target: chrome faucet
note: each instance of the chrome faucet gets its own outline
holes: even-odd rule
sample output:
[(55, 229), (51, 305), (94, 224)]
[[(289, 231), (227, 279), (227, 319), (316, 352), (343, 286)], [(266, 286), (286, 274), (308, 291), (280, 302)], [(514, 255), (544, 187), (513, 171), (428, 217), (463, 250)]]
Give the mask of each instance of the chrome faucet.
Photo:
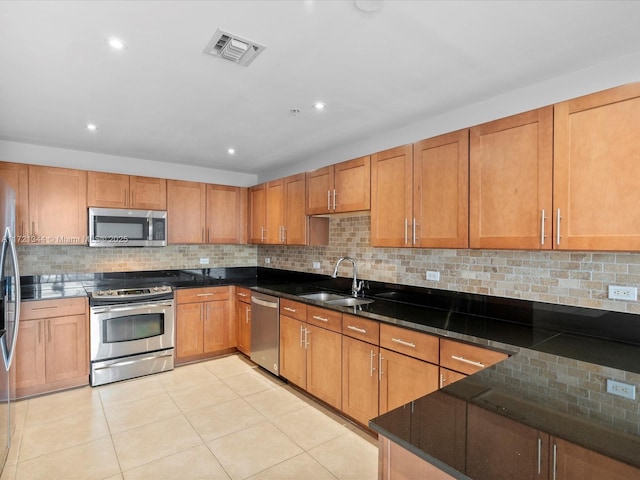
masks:
[(347, 260), (351, 262), (353, 266), (353, 272), (352, 293), (353, 297), (357, 297), (363, 287), (364, 283), (363, 281), (358, 282), (357, 277), (357, 268), (355, 260), (350, 257), (340, 257), (337, 262), (333, 273), (331, 278), (337, 278), (338, 268), (342, 261)]

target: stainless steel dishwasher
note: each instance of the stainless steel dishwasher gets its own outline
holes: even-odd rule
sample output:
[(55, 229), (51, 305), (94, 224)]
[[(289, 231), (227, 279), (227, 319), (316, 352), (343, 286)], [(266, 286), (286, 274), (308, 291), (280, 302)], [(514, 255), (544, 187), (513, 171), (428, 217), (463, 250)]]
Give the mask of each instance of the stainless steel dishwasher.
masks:
[(276, 375), (279, 375), (279, 298), (261, 293), (251, 292), (251, 302), (252, 306), (251, 311), (251, 360)]

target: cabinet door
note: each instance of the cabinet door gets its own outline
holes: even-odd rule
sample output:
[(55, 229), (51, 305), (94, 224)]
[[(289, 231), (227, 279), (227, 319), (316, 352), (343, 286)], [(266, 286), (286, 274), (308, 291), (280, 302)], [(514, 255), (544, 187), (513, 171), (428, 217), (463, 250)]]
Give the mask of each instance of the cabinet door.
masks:
[(279, 331), (280, 341), (279, 361), (280, 365), (280, 375), (301, 388), (306, 388), (306, 349), (305, 340), (306, 324), (300, 321), (284, 315), (280, 315), (280, 327)]
[(205, 242), (206, 185), (202, 183), (170, 180), (167, 183), (167, 207), (168, 229), (168, 243), (173, 244), (200, 244)]
[(461, 380), (467, 377), (465, 374), (455, 371), (440, 367), (439, 372), (440, 375), (439, 380), (439, 387), (443, 388), (459, 380)]
[(137, 209), (162, 210), (166, 210), (167, 206), (167, 200), (166, 179), (137, 176), (130, 176), (130, 193), (131, 199), (130, 204), (130, 208)]
[(28, 165), (4, 162), (0, 162), (0, 178), (4, 180), (8, 185), (12, 187), (15, 193), (16, 201), (16, 238), (19, 243), (23, 243), (24, 237), (29, 234), (28, 225)]
[(553, 106), (540, 109), (502, 119), (472, 128), (470, 135), (470, 194), (469, 232), (471, 248), (522, 249), (551, 249), (552, 172), (553, 158)]
[(211, 353), (227, 349), (231, 347), (230, 341), (229, 318), (230, 313), (228, 300), (219, 300), (204, 303), (205, 315), (203, 325), (203, 353)]
[(25, 388), (42, 385), (46, 384), (45, 352), (44, 320), (23, 321), (20, 324), (15, 356), (16, 374), (16, 389), (19, 391)]
[(370, 210), (370, 156), (366, 156), (334, 165), (334, 180), (335, 200), (332, 199), (332, 210), (337, 213), (366, 210)]
[(411, 246), (412, 198), (412, 173), (413, 157), (411, 144), (371, 155), (371, 245), (382, 247), (386, 246), (395, 247)]
[(214, 244), (241, 244), (247, 241), (247, 188), (208, 184), (206, 199), (207, 204), (206, 211), (207, 243)]
[(342, 344), (342, 411), (364, 425), (368, 425), (368, 421), (378, 415), (378, 347), (343, 335)]
[(116, 208), (127, 208), (129, 204), (129, 176), (120, 174), (88, 171), (87, 174), (87, 203), (89, 207)]
[(87, 200), (87, 172), (69, 169), (29, 165), (29, 216), (32, 230), (31, 234), (36, 236), (37, 243), (56, 244), (71, 244), (86, 245), (88, 221)]
[(242, 301), (236, 301), (236, 319), (238, 327), (238, 338), (237, 349), (246, 355), (250, 355), (251, 351), (251, 305)]
[(341, 365), (342, 349), (341, 344), (342, 334), (307, 324), (307, 383), (306, 388), (309, 393), (324, 401), (337, 409), (341, 409), (342, 388), (341, 373)]
[(469, 403), (467, 410), (467, 452), (466, 475), (474, 479), (481, 480), (493, 480), (498, 478), (508, 480), (535, 480), (548, 479), (548, 446), (549, 438), (547, 434), (498, 414), (489, 411)]
[(466, 129), (419, 142), (414, 145), (413, 196), (413, 215), (415, 223), (412, 227), (415, 233), (414, 245), (418, 247), (437, 248), (468, 248), (468, 208), (469, 130)]
[(89, 360), (87, 346), (87, 320), (86, 315), (76, 315), (72, 316), (56, 317), (45, 320), (46, 328), (46, 377), (48, 383), (80, 377), (88, 375)]
[(266, 243), (271, 244), (280, 244), (284, 243), (284, 210), (283, 206), (284, 202), (284, 179), (268, 182), (266, 193)]
[(332, 204), (332, 193), (334, 186), (334, 171), (333, 166), (328, 166), (306, 173), (307, 190), (306, 215), (313, 215), (330, 213)]
[(308, 243), (307, 232), (307, 218), (305, 212), (306, 181), (304, 173), (299, 175), (291, 176), (284, 179), (284, 185), (285, 189), (283, 206), (284, 212), (284, 228), (283, 235), (284, 243), (291, 245), (305, 245)]
[(176, 358), (186, 357), (203, 353), (203, 329), (204, 307), (202, 303), (191, 303), (187, 304), (178, 304), (176, 308)]
[(249, 239), (249, 243), (261, 244), (266, 242), (266, 208), (267, 210), (266, 184), (261, 184), (251, 187), (249, 190), (249, 201), (250, 209), (249, 230), (248, 235)]
[(558, 438), (552, 437), (552, 453), (555, 457), (551, 464), (556, 466), (555, 476), (551, 471), (552, 478), (558, 480), (628, 480), (640, 478), (640, 469), (631, 466), (595, 452)]
[(636, 83), (564, 102), (554, 106), (554, 205), (555, 225), (560, 227), (554, 236), (554, 248), (576, 250), (620, 250), (625, 251), (640, 250), (640, 219), (638, 179), (640, 174), (638, 126), (640, 122), (640, 84)]
[(434, 391), (438, 389), (438, 366), (381, 348), (380, 353), (380, 396), (379, 401), (380, 415)]

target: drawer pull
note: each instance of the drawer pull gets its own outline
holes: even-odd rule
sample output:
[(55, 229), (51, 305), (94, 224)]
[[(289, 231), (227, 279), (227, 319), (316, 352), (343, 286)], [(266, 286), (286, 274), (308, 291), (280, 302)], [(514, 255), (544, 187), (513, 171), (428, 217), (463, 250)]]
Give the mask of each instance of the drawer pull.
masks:
[(485, 364), (475, 361), (466, 359), (466, 358), (460, 356), (452, 355), (451, 358), (471, 365), (483, 368), (485, 368)]
[(412, 348), (416, 348), (416, 346), (414, 343), (405, 341), (401, 339), (396, 338), (392, 338), (391, 340), (402, 345), (407, 346)]
[(198, 297), (211, 296), (214, 294), (212, 293), (199, 293), (195, 295)]
[(365, 334), (367, 333), (366, 329), (363, 329), (355, 326), (349, 325), (348, 324), (347, 328), (354, 331)]
[(317, 320), (319, 320), (325, 322), (329, 322), (329, 320), (327, 318), (315, 315), (312, 317)]
[(56, 309), (59, 307), (54, 305), (55, 306), (37, 307), (33, 307), (32, 310), (45, 310)]
[(241, 297), (248, 297), (249, 295), (245, 293), (242, 293), (238, 292), (237, 295)]
[(289, 312), (296, 313), (297, 311), (297, 309), (289, 307), (283, 307), (283, 309)]

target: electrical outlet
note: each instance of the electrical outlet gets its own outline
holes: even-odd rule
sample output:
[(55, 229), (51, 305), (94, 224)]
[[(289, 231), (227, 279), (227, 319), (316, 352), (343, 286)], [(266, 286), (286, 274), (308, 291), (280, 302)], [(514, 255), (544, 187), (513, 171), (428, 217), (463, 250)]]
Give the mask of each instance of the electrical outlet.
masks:
[(608, 286), (608, 299), (615, 299), (631, 301), (637, 301), (637, 287), (612, 286)]
[(200, 258), (200, 265), (208, 265), (209, 263), (209, 258)]
[(429, 271), (429, 269), (426, 273), (426, 280), (435, 281), (439, 281), (440, 279), (440, 273), (437, 271)]
[(634, 385), (624, 383), (610, 379), (606, 379), (606, 389), (607, 393), (609, 393), (632, 400), (636, 400), (636, 386)]
[(265, 257), (264, 259), (264, 263), (266, 264), (270, 264), (270, 257)]
[(320, 262), (313, 262), (313, 269), (320, 269)]

